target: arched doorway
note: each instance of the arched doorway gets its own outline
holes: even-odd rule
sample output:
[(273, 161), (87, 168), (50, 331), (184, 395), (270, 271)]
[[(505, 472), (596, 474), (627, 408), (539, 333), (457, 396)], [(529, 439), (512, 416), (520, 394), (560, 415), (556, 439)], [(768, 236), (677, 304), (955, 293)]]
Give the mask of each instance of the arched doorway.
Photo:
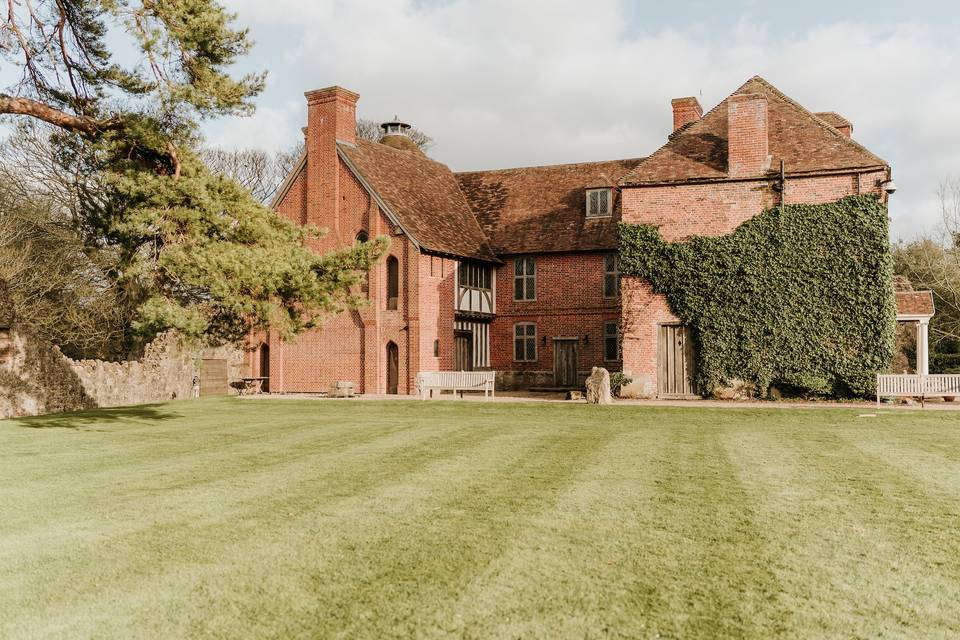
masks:
[(387, 344), (386, 350), (387, 362), (387, 394), (398, 394), (399, 372), (399, 353), (397, 345), (392, 341)]
[(260, 345), (259, 354), (259, 377), (263, 377), (261, 388), (262, 392), (269, 392), (270, 364), (270, 349), (268, 344), (265, 343)]

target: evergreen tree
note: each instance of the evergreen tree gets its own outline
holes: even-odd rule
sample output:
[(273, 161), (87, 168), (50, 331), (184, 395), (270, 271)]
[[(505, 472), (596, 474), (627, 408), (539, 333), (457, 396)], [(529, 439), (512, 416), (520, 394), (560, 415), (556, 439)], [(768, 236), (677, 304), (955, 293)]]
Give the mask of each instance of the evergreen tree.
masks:
[[(76, 199), (69, 219), (92, 252), (108, 248), (116, 262), (106, 271), (134, 312), (129, 323), (144, 340), (169, 327), (214, 341), (238, 340), (250, 330), (272, 327), (288, 337), (316, 325), (326, 316), (358, 302), (350, 292), (387, 246), (384, 238), (323, 257), (308, 250), (307, 240), (319, 232), (281, 219), (228, 178), (212, 174), (196, 155), (198, 123), (208, 117), (249, 114), (265, 79), (261, 73), (232, 78), (227, 69), (252, 46), (246, 31), (233, 27), (234, 17), (212, 0), (11, 0), (0, 36), (0, 56), (22, 72), (15, 83), (0, 90), (0, 113), (38, 120), (54, 128), (49, 140)], [(110, 44), (131, 42), (133, 51), (110, 51)]]

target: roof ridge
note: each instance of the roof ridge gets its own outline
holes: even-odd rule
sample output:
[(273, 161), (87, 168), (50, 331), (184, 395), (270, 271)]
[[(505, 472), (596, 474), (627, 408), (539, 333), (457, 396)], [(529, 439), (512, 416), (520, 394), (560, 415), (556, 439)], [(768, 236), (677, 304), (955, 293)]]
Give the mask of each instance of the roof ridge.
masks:
[[(415, 158), (419, 160), (424, 160), (445, 167), (450, 170), (448, 165), (432, 158), (424, 153), (417, 154), (413, 152), (395, 148), (384, 144), (363, 138), (357, 138), (357, 143), (362, 142), (365, 144), (376, 145), (378, 150), (387, 149), (392, 153), (403, 154), (401, 157), (408, 158)], [(338, 140), (336, 144), (351, 144), (346, 142)]]
[(532, 165), (491, 169), (460, 171), (454, 171), (454, 175), (460, 175), (482, 173), (490, 173), (514, 171), (533, 169), (544, 169), (604, 164), (630, 162), (634, 161), (641, 162), (649, 156), (640, 156), (636, 157), (608, 160), (577, 162), (540, 165)]

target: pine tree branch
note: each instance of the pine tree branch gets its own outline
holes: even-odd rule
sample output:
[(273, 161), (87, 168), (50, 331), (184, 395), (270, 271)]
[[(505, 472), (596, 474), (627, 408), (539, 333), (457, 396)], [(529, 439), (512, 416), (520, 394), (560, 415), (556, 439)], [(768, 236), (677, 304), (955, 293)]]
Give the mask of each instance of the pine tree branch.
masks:
[(0, 114), (26, 115), (43, 121), (58, 127), (72, 132), (95, 136), (107, 131), (119, 129), (123, 126), (122, 120), (116, 116), (103, 119), (99, 119), (86, 116), (76, 116), (50, 106), (42, 102), (30, 98), (10, 96), (5, 94), (0, 94)]

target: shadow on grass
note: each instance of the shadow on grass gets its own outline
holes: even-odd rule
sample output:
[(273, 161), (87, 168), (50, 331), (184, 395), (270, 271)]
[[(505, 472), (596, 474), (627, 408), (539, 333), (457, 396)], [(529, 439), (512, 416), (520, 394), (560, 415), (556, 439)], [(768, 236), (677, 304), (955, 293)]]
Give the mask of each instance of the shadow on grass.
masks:
[(116, 407), (19, 418), (14, 419), (21, 427), (38, 429), (51, 428), (59, 428), (92, 430), (87, 427), (127, 421), (156, 420), (165, 420), (180, 417), (180, 414), (171, 411), (159, 403), (126, 407)]

